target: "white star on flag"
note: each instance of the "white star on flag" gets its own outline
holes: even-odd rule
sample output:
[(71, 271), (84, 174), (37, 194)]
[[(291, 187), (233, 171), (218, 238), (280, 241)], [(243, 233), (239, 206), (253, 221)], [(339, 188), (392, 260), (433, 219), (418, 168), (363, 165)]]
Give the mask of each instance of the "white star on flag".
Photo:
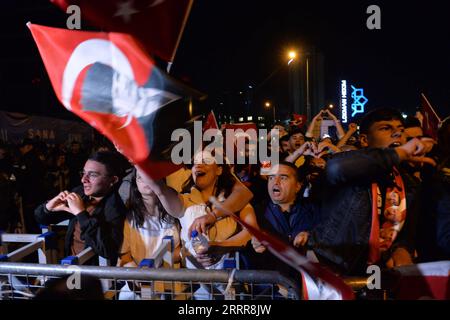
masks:
[(118, 7), (116, 13), (114, 14), (115, 18), (117, 16), (122, 16), (124, 21), (127, 23), (131, 20), (131, 15), (134, 14), (139, 13), (139, 11), (133, 8), (133, 0), (128, 1), (124, 2), (118, 4)]

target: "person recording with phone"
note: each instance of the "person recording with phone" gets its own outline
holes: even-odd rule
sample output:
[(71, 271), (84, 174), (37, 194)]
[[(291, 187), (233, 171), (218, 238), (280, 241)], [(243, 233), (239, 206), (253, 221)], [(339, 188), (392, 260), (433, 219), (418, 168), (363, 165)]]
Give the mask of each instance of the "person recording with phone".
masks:
[(336, 116), (327, 108), (324, 108), (313, 118), (309, 126), (305, 135), (308, 139), (311, 139), (318, 138), (314, 136), (314, 130), (317, 124), (318, 125), (321, 121), (326, 120), (331, 120), (333, 121), (336, 128), (338, 139), (340, 139), (345, 136), (345, 132), (340, 122)]

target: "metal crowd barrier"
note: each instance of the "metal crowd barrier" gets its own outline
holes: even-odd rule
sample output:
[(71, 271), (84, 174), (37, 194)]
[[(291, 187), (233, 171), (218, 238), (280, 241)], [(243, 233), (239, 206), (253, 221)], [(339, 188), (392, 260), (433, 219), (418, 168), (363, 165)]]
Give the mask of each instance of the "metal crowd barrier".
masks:
[[(52, 232), (48, 232), (41, 234), (18, 234), (0, 233), (0, 244), (2, 248), (2, 254), (0, 254), (0, 261), (6, 261), (15, 262), (19, 261), (37, 251), (39, 263), (43, 264), (55, 262), (55, 256), (53, 250), (55, 246), (55, 234)], [(11, 252), (8, 252), (8, 243), (26, 243), (25, 245)]]
[[(0, 264), (0, 299), (30, 299), (45, 287), (41, 284), (34, 284), (32, 280), (37, 277), (42, 277), (46, 280), (71, 276), (77, 277), (90, 276), (102, 280), (110, 280), (113, 284), (110, 290), (113, 294), (104, 295), (110, 299), (119, 299), (121, 287), (124, 283), (129, 283), (135, 299), (166, 300), (197, 300), (196, 290), (203, 284), (212, 287), (223, 286), (225, 292), (215, 293), (205, 299), (254, 300), (266, 299), (265, 300), (281, 299), (300, 300), (300, 292), (299, 283), (285, 277), (276, 271), (232, 270), (213, 270), (150, 268), (130, 268), (87, 266), (52, 265), (4, 262)], [(18, 286), (11, 280), (12, 276), (26, 284)], [(166, 285), (161, 288), (155, 285), (156, 281)], [(176, 287), (174, 283), (181, 283), (183, 287)], [(79, 288), (88, 290), (90, 288)]]

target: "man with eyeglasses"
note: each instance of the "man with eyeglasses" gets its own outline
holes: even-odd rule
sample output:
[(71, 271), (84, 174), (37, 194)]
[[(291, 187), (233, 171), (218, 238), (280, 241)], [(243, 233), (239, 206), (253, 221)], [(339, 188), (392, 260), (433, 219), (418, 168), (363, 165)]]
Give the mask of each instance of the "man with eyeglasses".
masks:
[(70, 219), (65, 242), (65, 254), (75, 256), (88, 247), (92, 248), (96, 254), (111, 260), (111, 264), (115, 264), (123, 236), (123, 225), (126, 209), (117, 191), (122, 174), (122, 170), (117, 154), (110, 152), (96, 152), (87, 160), (81, 173), (81, 181), (82, 185), (76, 188), (71, 192), (65, 190), (52, 199), (41, 205), (34, 211), (37, 222), (45, 225), (58, 223), (65, 220)]

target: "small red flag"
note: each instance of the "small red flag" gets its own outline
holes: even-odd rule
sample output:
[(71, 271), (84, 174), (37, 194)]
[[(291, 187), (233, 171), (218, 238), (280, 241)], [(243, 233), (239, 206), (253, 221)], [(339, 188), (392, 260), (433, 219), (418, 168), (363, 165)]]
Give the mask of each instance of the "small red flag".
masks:
[(307, 119), (305, 115), (301, 115), (293, 113), (295, 114), (292, 115), (294, 120), (290, 121), (290, 126), (294, 126), (300, 128), (302, 128), (306, 123)]
[(218, 123), (217, 123), (215, 115), (213, 111), (211, 111), (208, 115), (204, 124), (203, 125), (203, 132), (204, 132), (209, 129), (219, 129)]
[(422, 92), (421, 96), (422, 116), (423, 114), (422, 127), (425, 135), (429, 136), (436, 140), (437, 140), (437, 134), (439, 125), (441, 121), (431, 105), (428, 100)]

